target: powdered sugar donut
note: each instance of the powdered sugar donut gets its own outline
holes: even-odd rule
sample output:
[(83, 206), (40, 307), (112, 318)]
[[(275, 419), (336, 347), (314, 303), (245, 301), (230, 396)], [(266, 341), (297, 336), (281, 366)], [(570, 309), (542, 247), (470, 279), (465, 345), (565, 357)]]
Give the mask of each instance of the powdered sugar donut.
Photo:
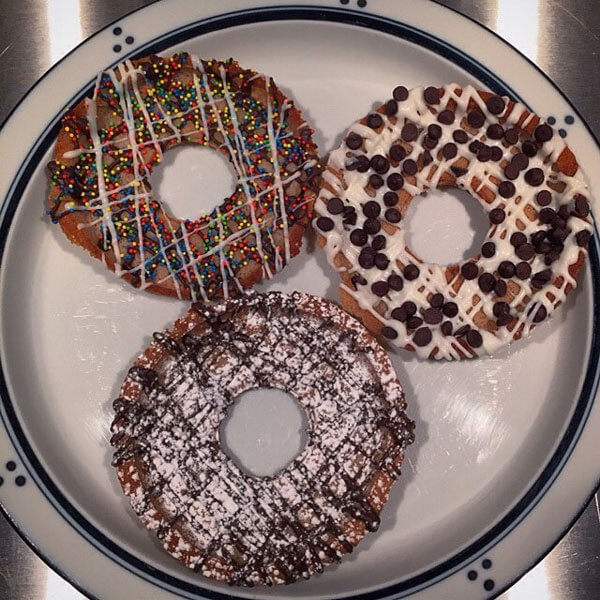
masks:
[[(288, 583), (311, 576), (353, 549), (367, 532), (378, 528), (379, 516), (402, 462), (405, 448), (413, 439), (413, 424), (406, 416), (404, 394), (385, 351), (360, 324), (331, 302), (298, 292), (289, 295), (273, 292), (266, 294), (250, 294), (215, 306), (197, 305), (167, 333), (160, 334), (129, 371), (114, 406), (116, 414), (113, 426), (114, 463), (122, 486), (137, 514), (149, 529), (156, 531), (166, 550), (189, 567), (209, 577), (241, 585)], [(238, 394), (255, 387), (278, 387), (293, 395), (307, 414), (308, 432), (307, 446), (290, 465), (272, 477), (258, 478), (245, 473), (220, 449), (219, 426)]]
[[(592, 228), (586, 183), (574, 155), (551, 127), (521, 104), (485, 91), (451, 84), (438, 88), (395, 88), (392, 99), (352, 126), (341, 146), (330, 155), (317, 207), (316, 227), (329, 259), (342, 276), (340, 291), (343, 307), (364, 322), (371, 331), (386, 338), (391, 343), (417, 352), (422, 357), (456, 359), (489, 353), (523, 335), (551, 314), (572, 290), (585, 259)], [(490, 226), (479, 254), (461, 263), (445, 266), (423, 262), (407, 247), (402, 220), (412, 199), (424, 191), (448, 185), (468, 190), (488, 213)]]
[[(93, 99), (86, 98), (64, 115), (50, 170), (52, 181), (48, 213), (70, 239), (136, 287), (184, 299), (201, 300), (233, 296), (281, 270), (300, 249), (303, 233), (318, 187), (319, 164), (311, 130), (295, 106), (268, 76), (243, 68), (233, 61), (202, 60), (186, 52), (167, 58), (152, 56), (125, 62), (98, 75)], [(166, 151), (184, 142), (205, 145), (225, 154), (237, 174), (236, 190), (229, 198), (214, 198), (215, 210), (192, 220), (175, 218), (152, 191), (150, 175)]]

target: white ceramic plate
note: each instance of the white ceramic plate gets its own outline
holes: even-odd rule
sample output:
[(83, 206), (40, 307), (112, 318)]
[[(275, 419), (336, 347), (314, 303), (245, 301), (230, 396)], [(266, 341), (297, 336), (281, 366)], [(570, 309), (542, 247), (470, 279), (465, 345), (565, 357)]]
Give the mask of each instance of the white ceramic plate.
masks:
[[(164, 0), (129, 15), (86, 41), (44, 77), (13, 113), (0, 134), (1, 250), (1, 359), (0, 502), (20, 531), (48, 562), (91, 596), (103, 598), (311, 598), (365, 598), (474, 599), (494, 596), (545, 554), (577, 515), (596, 486), (600, 473), (596, 433), (600, 427), (600, 407), (595, 403), (600, 345), (594, 307), (600, 281), (597, 236), (580, 286), (556, 316), (526, 340), (491, 358), (450, 364), (424, 362), (405, 352), (393, 356), (417, 425), (417, 442), (409, 449), (403, 476), (394, 490), (379, 532), (369, 536), (350, 559), (308, 582), (274, 589), (232, 589), (195, 576), (166, 555), (129, 509), (110, 466), (109, 427), (112, 402), (126, 367), (149, 341), (152, 330), (161, 330), (186, 310), (185, 304), (135, 291), (67, 241), (43, 214), (47, 183), (44, 170), (60, 113), (90, 89), (96, 72), (131, 55), (186, 49), (205, 57), (236, 57), (244, 64), (271, 74), (285, 91), (293, 95), (316, 130), (323, 154), (337, 145), (347, 127), (400, 83), (409, 86), (447, 82), (475, 83), (524, 101), (543, 117), (554, 117), (590, 178), (591, 190), (600, 190), (599, 148), (573, 107), (533, 65), (490, 32), (433, 2), (387, 0), (279, 2)], [(188, 150), (171, 152), (155, 183), (182, 216), (191, 216), (195, 205), (178, 203), (188, 180), (192, 189), (205, 186), (209, 202), (198, 200), (197, 213), (227, 189), (211, 170), (194, 169), (194, 161), (207, 159)], [(310, 241), (307, 250), (265, 288), (300, 289), (335, 299), (336, 276)], [(452, 226), (468, 228), (471, 209), (438, 193), (418, 203), (414, 221), (441, 223), (433, 208), (444, 201)], [(413, 240), (426, 259), (466, 251), (471, 243), (432, 226), (429, 236)], [(284, 421), (275, 409), (265, 416), (293, 438), (299, 420)], [(250, 420), (232, 420), (233, 438), (247, 439)]]

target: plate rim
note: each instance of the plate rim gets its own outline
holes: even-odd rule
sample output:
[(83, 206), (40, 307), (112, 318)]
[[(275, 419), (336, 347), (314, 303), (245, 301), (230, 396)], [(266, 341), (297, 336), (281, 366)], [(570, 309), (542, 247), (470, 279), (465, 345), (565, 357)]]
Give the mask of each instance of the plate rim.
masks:
[[(482, 28), (499, 40), (510, 49), (517, 53), (521, 59), (523, 58), (540, 73), (564, 100), (578, 117), (580, 122), (585, 128), (598, 148), (600, 148), (600, 142), (581, 115), (574, 104), (570, 101), (568, 97), (536, 64), (493, 31), (477, 22), (476, 20), (451, 7), (441, 4), (438, 0), (434, 0), (435, 3), (444, 9), (452, 12), (470, 21), (479, 28)], [(57, 67), (62, 63), (72, 54), (76, 52), (79, 48), (87, 43), (93, 38), (113, 26), (117, 23), (129, 17), (133, 14), (142, 11), (155, 4), (159, 4), (162, 0), (153, 0), (151, 3), (133, 10), (113, 21), (84, 40), (41, 76), (11, 110), (8, 114), (6, 118), (0, 126), (0, 133), (9, 122), (14, 114), (40, 83), (45, 78)], [(57, 568), (53, 561), (48, 558), (33, 542), (13, 519), (3, 505), (0, 504), (0, 508), (7, 518), (9, 522), (26, 542), (49, 566), (86, 595), (91, 593), (81, 588), (66, 575)], [(255, 7), (255, 10), (273, 8), (288, 9), (292, 9), (302, 6), (314, 12), (320, 9), (330, 12), (343, 12), (349, 14), (374, 16), (381, 19), (380, 15), (357, 11), (349, 8), (341, 9), (337, 9), (327, 6), (315, 5), (281, 4), (277, 6), (270, 5), (266, 6), (259, 2), (259, 7)], [(558, 542), (580, 515), (600, 484), (600, 480), (597, 480), (595, 484), (594, 489), (579, 508), (575, 516), (569, 524), (561, 533), (554, 543), (530, 566), (525, 570), (528, 570), (544, 558)], [(522, 576), (522, 572), (501, 589), (494, 590), (494, 597), (509, 587), (518, 579)], [(3, 203), (0, 210), (3, 229), (6, 215), (7, 204)], [(391, 588), (396, 586), (393, 584), (379, 589), (373, 593), (386, 593), (386, 590), (393, 594)], [(194, 586), (200, 588), (200, 592), (209, 594), (209, 597), (225, 597), (217, 591), (216, 596), (212, 596), (212, 591), (204, 589), (199, 586)], [(457, 50), (475, 62), (479, 61), (465, 52), (457, 48)], [(3, 256), (5, 239), (3, 239), (0, 254), (0, 262)], [(430, 32), (422, 31), (421, 33), (429, 37), (435, 37)], [(591, 397), (590, 409), (593, 408), (594, 400), (594, 396)], [(364, 596), (354, 595), (346, 598), (358, 598)], [(594, 317), (594, 331), (597, 331), (596, 320)], [(115, 63), (121, 62), (124, 59), (122, 55)], [(215, 18), (221, 18), (226, 16), (226, 12)], [(597, 307), (596, 297), (594, 295), (594, 307)], [(398, 22), (407, 27), (413, 27), (405, 23)], [(371, 593), (368, 593), (364, 598), (371, 597)], [(8, 395), (8, 389), (1, 390)], [(77, 95), (80, 96), (82, 92), (81, 89)], [(304, 17), (289, 17), (293, 19)], [(581, 427), (585, 427), (585, 422), (583, 422)], [(257, 4), (256, 1), (248, 4)], [(18, 201), (14, 208), (18, 207)], [(496, 544), (502, 540), (496, 540)], [(517, 96), (516, 92), (510, 90)], [(577, 446), (575, 442), (573, 449)], [(35, 144), (29, 148), (34, 148)], [(254, 9), (249, 8), (250, 12)], [(10, 229), (10, 223), (7, 231)], [(594, 253), (597, 249), (594, 247)], [(4, 389), (4, 380), (2, 383)], [(148, 53), (147, 49), (144, 53)], [(26, 162), (24, 161), (21, 166)]]

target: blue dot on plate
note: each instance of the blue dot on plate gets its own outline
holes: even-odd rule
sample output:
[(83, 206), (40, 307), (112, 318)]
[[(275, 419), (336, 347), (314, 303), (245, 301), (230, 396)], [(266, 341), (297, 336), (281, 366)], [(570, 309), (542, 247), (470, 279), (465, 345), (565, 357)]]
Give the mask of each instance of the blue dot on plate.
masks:
[(340, 0), (341, 4), (343, 5), (347, 5), (349, 2), (349, 0)]
[(573, 124), (575, 120), (575, 119), (572, 115), (569, 115), (565, 116), (565, 122), (568, 124)]
[(561, 128), (558, 132), (561, 137), (565, 138), (567, 136), (567, 132), (566, 130)]
[(26, 478), (24, 476), (20, 475), (18, 476), (17, 476), (15, 480), (15, 484), (19, 487), (20, 487), (24, 486), (26, 482)]
[(478, 575), (476, 571), (474, 570), (470, 570), (467, 574), (468, 579), (471, 581), (473, 581), (477, 579)]
[(482, 567), (485, 569), (490, 569), (492, 565), (492, 561), (489, 559), (484, 559), (482, 562)]
[(0, 475), (0, 486), (2, 486), (4, 482), (4, 480)]
[(490, 591), (494, 589), (495, 585), (494, 581), (490, 579), (486, 579), (488, 580), (485, 580), (483, 586), (486, 591)]
[(122, 48), (121, 45), (117, 44), (113, 46), (113, 51), (117, 53), (121, 51)]
[(549, 116), (547, 119), (547, 123), (551, 125), (554, 125), (556, 122), (556, 118), (553, 116)]
[(118, 36), (119, 35), (122, 33), (122, 28), (118, 26), (113, 29), (113, 34)]
[(6, 468), (7, 470), (12, 472), (13, 471), (16, 469), (16, 463), (13, 461), (8, 461), (6, 464)]
[(365, 8), (367, 4), (367, 0), (357, 0), (357, 5), (361, 8)]
[(127, 36), (125, 39), (126, 43), (131, 45), (132, 44), (134, 43), (134, 37), (132, 36)]

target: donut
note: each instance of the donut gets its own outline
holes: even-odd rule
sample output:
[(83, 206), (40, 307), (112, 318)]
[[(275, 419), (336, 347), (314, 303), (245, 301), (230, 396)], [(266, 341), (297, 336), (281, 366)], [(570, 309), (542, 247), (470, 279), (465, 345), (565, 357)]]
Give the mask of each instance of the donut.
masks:
[[(491, 353), (526, 334), (552, 314), (572, 289), (584, 263), (592, 230), (588, 189), (574, 154), (550, 126), (520, 103), (482, 90), (451, 84), (439, 87), (394, 88), (392, 98), (352, 125), (340, 146), (329, 156), (315, 208), (318, 242), (341, 277), (339, 292), (343, 307), (388, 344), (414, 351), (422, 358), (461, 359)], [(441, 265), (424, 262), (406, 245), (403, 219), (413, 198), (428, 190), (447, 187), (463, 188), (477, 199), (489, 218), (489, 228), (479, 253), (458, 264)]]
[[(280, 271), (299, 250), (318, 187), (320, 167), (311, 129), (303, 119), (300, 112), (269, 77), (240, 66), (235, 60), (202, 60), (185, 52), (166, 58), (153, 55), (123, 63), (98, 75), (92, 99), (86, 98), (64, 114), (49, 171), (51, 179), (48, 214), (72, 242), (79, 245), (135, 287), (185, 300), (202, 301), (233, 296)], [(166, 151), (183, 143), (203, 144), (226, 155), (238, 178), (233, 194), (224, 200), (216, 198), (214, 211), (189, 220), (175, 217), (152, 191), (150, 176)]]
[[(391, 485), (399, 474), (406, 446), (413, 441), (413, 422), (406, 417), (404, 393), (384, 350), (361, 324), (331, 302), (299, 292), (257, 294), (253, 292), (218, 304), (195, 303), (170, 331), (154, 334), (154, 341), (130, 368), (114, 406), (115, 417), (112, 425), (115, 467), (122, 487), (145, 527), (156, 532), (166, 551), (185, 565), (207, 577), (237, 585), (290, 583), (318, 572), (351, 551), (368, 531), (375, 531)], [(222, 450), (218, 429), (233, 401), (244, 391), (258, 387), (279, 388), (294, 396), (307, 415), (308, 443), (292, 463), (273, 476), (259, 478), (242, 471)]]

